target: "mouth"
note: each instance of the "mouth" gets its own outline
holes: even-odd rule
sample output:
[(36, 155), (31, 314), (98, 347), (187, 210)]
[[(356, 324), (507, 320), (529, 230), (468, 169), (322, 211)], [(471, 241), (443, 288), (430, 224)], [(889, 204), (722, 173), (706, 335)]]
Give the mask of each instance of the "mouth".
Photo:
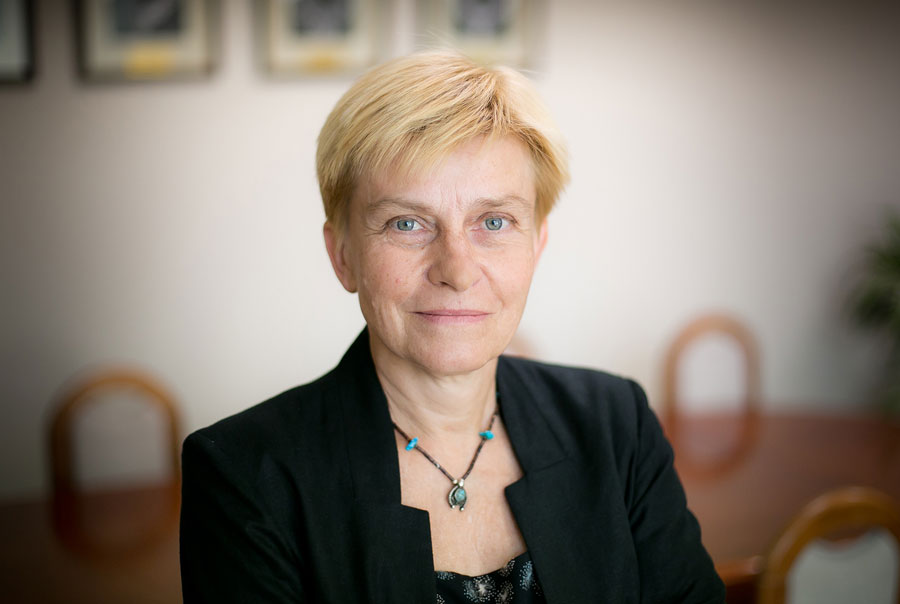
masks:
[(431, 323), (444, 324), (458, 324), (475, 323), (483, 320), (492, 314), (484, 311), (469, 309), (430, 309), (432, 310), (419, 311), (412, 313), (417, 316)]

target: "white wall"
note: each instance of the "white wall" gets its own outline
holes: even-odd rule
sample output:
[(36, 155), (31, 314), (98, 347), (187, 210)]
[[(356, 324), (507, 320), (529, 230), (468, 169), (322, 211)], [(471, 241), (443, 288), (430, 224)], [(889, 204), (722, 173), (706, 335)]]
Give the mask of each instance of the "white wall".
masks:
[[(846, 324), (843, 297), (858, 249), (878, 234), (885, 205), (900, 206), (900, 84), (896, 75), (899, 23), (872, 9), (835, 9), (811, 3), (808, 9), (738, 8), (719, 3), (679, 3), (677, 10), (647, 3), (554, 1), (548, 6), (544, 44), (533, 75), (571, 144), (573, 181), (551, 219), (551, 236), (520, 331), (546, 360), (605, 368), (636, 377), (658, 397), (662, 354), (678, 327), (699, 312), (717, 308), (735, 313), (756, 332), (763, 351), (763, 390), (774, 409), (813, 404), (835, 409), (860, 405), (877, 376), (878, 346)], [(0, 498), (28, 496), (46, 490), (44, 436), (48, 414), (64, 383), (83, 369), (122, 361), (146, 368), (167, 382), (183, 404), (184, 430), (192, 430), (329, 370), (363, 324), (355, 302), (333, 278), (321, 241), (322, 214), (314, 176), (314, 146), (318, 128), (350, 80), (269, 82), (252, 65), (248, 2), (225, 1), (222, 64), (210, 80), (183, 84), (83, 86), (75, 77), (68, 3), (39, 1), (39, 79), (24, 89), (0, 89), (0, 275), (2, 279), (0, 343)], [(408, 35), (408, 0), (397, 4)]]

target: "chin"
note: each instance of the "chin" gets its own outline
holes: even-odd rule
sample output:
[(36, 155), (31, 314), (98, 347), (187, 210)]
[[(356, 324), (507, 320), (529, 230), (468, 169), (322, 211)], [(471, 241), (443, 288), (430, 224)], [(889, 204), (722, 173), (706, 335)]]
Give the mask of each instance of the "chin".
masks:
[(417, 351), (414, 355), (415, 362), (434, 375), (461, 375), (477, 371), (496, 359), (502, 352), (503, 348), (485, 347), (482, 342), (472, 346), (467, 346), (457, 343), (453, 345), (445, 346), (431, 346), (424, 350)]

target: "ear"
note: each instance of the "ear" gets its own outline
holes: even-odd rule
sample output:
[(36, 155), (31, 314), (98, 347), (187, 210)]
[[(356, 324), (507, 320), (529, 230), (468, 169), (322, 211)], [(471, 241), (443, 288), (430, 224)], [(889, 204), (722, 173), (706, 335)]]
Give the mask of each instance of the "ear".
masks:
[(323, 232), (326, 248), (334, 271), (337, 277), (343, 286), (348, 292), (353, 293), (357, 292), (357, 283), (351, 267), (347, 260), (347, 253), (346, 240), (345, 236), (339, 236), (336, 230), (331, 223), (326, 222), (323, 228)]
[(535, 265), (538, 262), (547, 244), (548, 232), (548, 220), (545, 216), (539, 228), (538, 239), (536, 243), (535, 254)]

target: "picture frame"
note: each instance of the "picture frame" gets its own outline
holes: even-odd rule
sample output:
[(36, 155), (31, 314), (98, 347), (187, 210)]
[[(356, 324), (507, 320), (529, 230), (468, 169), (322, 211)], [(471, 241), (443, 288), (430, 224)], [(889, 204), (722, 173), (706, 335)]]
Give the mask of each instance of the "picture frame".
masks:
[(35, 73), (34, 14), (34, 0), (0, 0), (0, 84), (16, 84), (28, 82), (33, 79)]
[(377, 62), (381, 54), (382, 34), (385, 23), (384, 13), (391, 3), (382, 0), (261, 0), (257, 17), (258, 29), (258, 54), (264, 71), (275, 77), (294, 77), (356, 73)]
[(199, 78), (209, 75), (214, 70), (219, 5), (218, 0), (73, 0), (75, 5), (79, 66), (82, 78), (92, 81), (151, 81)]
[(428, 46), (449, 46), (480, 62), (488, 64), (501, 64), (517, 67), (529, 66), (534, 58), (536, 15), (539, 5), (538, 0), (418, 0), (419, 41)]

